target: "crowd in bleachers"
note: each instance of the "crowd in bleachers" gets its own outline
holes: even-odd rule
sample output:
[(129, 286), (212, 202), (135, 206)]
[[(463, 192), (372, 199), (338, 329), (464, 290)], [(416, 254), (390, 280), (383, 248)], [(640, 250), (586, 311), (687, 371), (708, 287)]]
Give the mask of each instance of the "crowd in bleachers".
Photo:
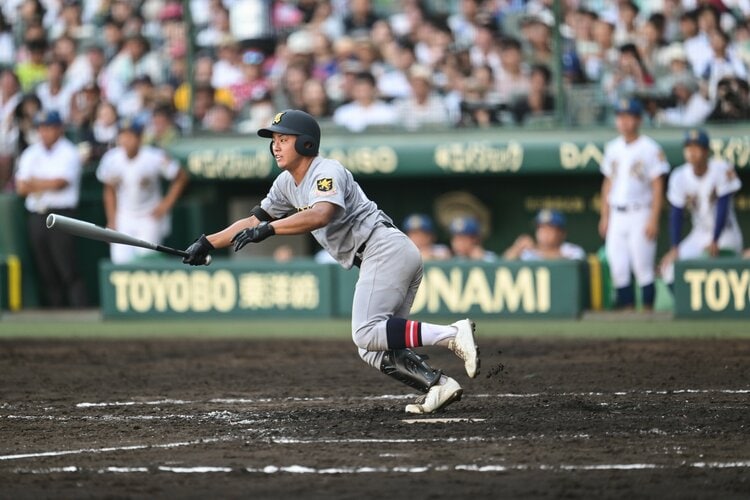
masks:
[[(568, 123), (594, 123), (608, 118), (611, 105), (623, 97), (637, 95), (647, 106), (646, 123), (691, 126), (710, 121), (743, 120), (749, 118), (748, 71), (750, 60), (750, 0), (564, 0), (559, 18), (561, 59), (556, 63), (552, 0), (380, 0), (190, 0), (188, 13), (180, 0), (3, 0), (0, 21), (0, 184), (7, 178), (12, 159), (34, 138), (30, 118), (37, 109), (57, 110), (84, 153), (93, 161), (113, 143), (118, 118), (134, 118), (146, 124), (147, 142), (164, 145), (186, 129), (220, 132), (251, 132), (266, 124), (278, 109), (300, 108), (328, 124), (357, 132), (370, 127), (473, 127), (538, 123), (554, 115), (556, 100), (565, 97)], [(195, 50), (187, 42), (192, 33)], [(555, 85), (559, 71), (563, 85)]]

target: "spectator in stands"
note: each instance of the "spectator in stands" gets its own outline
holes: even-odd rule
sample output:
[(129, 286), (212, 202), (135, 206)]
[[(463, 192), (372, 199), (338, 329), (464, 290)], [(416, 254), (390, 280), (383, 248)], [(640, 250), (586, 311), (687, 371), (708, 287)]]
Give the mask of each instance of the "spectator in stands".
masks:
[(64, 123), (67, 123), (70, 116), (70, 111), (71, 91), (64, 83), (64, 77), (66, 70), (66, 66), (64, 62), (60, 60), (54, 60), (49, 63), (47, 73), (47, 78), (36, 87), (35, 92), (42, 104), (42, 108), (46, 111), (57, 111)]
[(400, 100), (395, 103), (395, 109), (398, 116), (397, 122), (410, 130), (416, 130), (425, 126), (445, 126), (449, 125), (447, 109), (441, 97), (433, 91), (432, 82), (432, 72), (427, 68), (416, 64), (409, 69), (409, 81), (412, 89), (411, 96)]
[(116, 145), (118, 116), (115, 106), (108, 101), (99, 101), (96, 111), (96, 115), (89, 134), (83, 136), (89, 144), (89, 154), (85, 161), (96, 162), (110, 149)]
[(233, 85), (242, 83), (244, 76), (242, 66), (242, 57), (239, 44), (232, 36), (228, 36), (219, 43), (217, 50), (217, 59), (213, 66), (211, 80), (211, 84), (215, 89), (229, 88)]
[(503, 254), (503, 258), (509, 260), (535, 260), (562, 259), (583, 260), (586, 256), (585, 252), (581, 246), (566, 241), (567, 236), (565, 215), (561, 212), (556, 210), (544, 209), (539, 211), (535, 218), (535, 237), (527, 234), (520, 235), (515, 241)]
[(101, 45), (105, 60), (110, 61), (120, 52), (125, 42), (125, 36), (122, 23), (118, 22), (111, 16), (107, 16), (104, 20), (101, 29), (102, 30)]
[(620, 46), (627, 44), (635, 44), (638, 40), (638, 20), (639, 8), (633, 0), (619, 0), (617, 3), (617, 22), (615, 27), (614, 40), (615, 45)]
[(548, 68), (543, 65), (535, 65), (531, 70), (529, 91), (526, 95), (517, 99), (512, 103), (511, 110), (514, 120), (516, 124), (524, 124), (530, 117), (536, 117), (549, 116), (555, 109), (555, 99), (549, 87), (550, 86), (551, 74)]
[(449, 225), (449, 231), (451, 235), (450, 245), (453, 254), (455, 258), (491, 262), (496, 261), (498, 257), (494, 252), (485, 249), (482, 244), (482, 237), (480, 225), (478, 220), (471, 216), (463, 216), (453, 219)]
[(542, 11), (538, 14), (524, 17), (521, 22), (521, 28), (522, 38), (526, 43), (525, 60), (528, 65), (539, 64), (544, 64), (549, 67), (554, 61), (554, 53), (552, 47), (551, 31), (550, 28), (554, 21), (549, 11)]
[(202, 122), (202, 125), (205, 130), (214, 133), (224, 133), (233, 131), (235, 115), (231, 107), (220, 103), (216, 103), (208, 110)]
[(14, 160), (17, 150), (18, 131), (15, 116), (16, 110), (22, 98), (18, 77), (10, 68), (0, 69), (0, 191), (6, 190), (12, 177)]
[(436, 243), (436, 236), (434, 223), (430, 217), (424, 214), (415, 213), (406, 217), (402, 225), (402, 229), (407, 236), (412, 240), (419, 250), (423, 261), (436, 260), (445, 260), (452, 257), (451, 251), (448, 246)]
[(662, 58), (661, 53), (669, 45), (666, 40), (664, 35), (665, 29), (665, 19), (663, 14), (659, 13), (653, 13), (639, 30), (640, 34), (637, 41), (637, 45), (641, 58), (648, 72), (656, 77), (663, 75), (663, 71), (659, 64)]
[(46, 226), (46, 218), (50, 212), (68, 216), (75, 216), (75, 210), (78, 204), (81, 174), (81, 164), (77, 148), (64, 137), (61, 117), (55, 111), (47, 112), (42, 111), (36, 118), (40, 141), (26, 149), (21, 155), (16, 176), (16, 188), (19, 195), (25, 197), (25, 206), (28, 212), (28, 233), (46, 305), (53, 308), (70, 307), (81, 308), (87, 305), (87, 295), (83, 278), (78, 272), (73, 236), (63, 231), (49, 231)]
[(655, 117), (655, 122), (661, 124), (676, 126), (687, 127), (695, 126), (704, 123), (713, 110), (713, 104), (700, 92), (697, 81), (691, 74), (689, 74), (680, 79), (672, 79), (672, 85), (671, 96), (674, 100), (674, 105), (658, 111)]
[(230, 19), (229, 12), (221, 1), (213, 2), (210, 12), (210, 21), (208, 26), (198, 32), (196, 36), (196, 46), (203, 48), (216, 48), (224, 40), (228, 39), (231, 35), (230, 26)]
[(718, 82), (716, 96), (716, 105), (706, 121), (712, 122), (733, 121), (750, 119), (750, 98), (748, 86), (748, 82), (742, 79), (726, 77)]
[(243, 78), (240, 82), (230, 85), (228, 88), (232, 95), (235, 111), (239, 112), (248, 105), (251, 101), (264, 94), (270, 92), (270, 84), (265, 77), (263, 66), (265, 59), (264, 54), (259, 50), (252, 49), (245, 52), (242, 57), (242, 64)]
[(709, 39), (709, 32), (718, 27), (718, 16), (714, 11), (709, 8), (708, 10), (701, 9), (685, 12), (681, 18), (680, 28), (682, 41), (691, 67), (696, 76), (700, 77), (705, 67), (706, 63), (710, 60), (712, 52)]
[(381, 96), (386, 99), (390, 99), (405, 98), (410, 96), (412, 92), (412, 88), (409, 82), (408, 73), (409, 69), (415, 64), (416, 58), (413, 45), (407, 41), (394, 41), (386, 47), (384, 52), (387, 65), (385, 70), (377, 79), (378, 90)]
[(0, 67), (11, 67), (14, 65), (16, 56), (16, 47), (15, 38), (13, 35), (12, 26), (7, 21), (1, 9), (0, 10)]
[(363, 71), (356, 76), (353, 90), (354, 102), (340, 106), (334, 113), (333, 118), (334, 123), (353, 132), (361, 132), (370, 126), (397, 125), (398, 118), (394, 107), (377, 98), (376, 93), (375, 80), (372, 74)]
[(328, 0), (320, 0), (317, 3), (310, 19), (307, 24), (307, 29), (314, 33), (319, 33), (323, 35), (329, 40), (336, 40), (343, 36), (344, 28), (342, 20), (333, 13), (332, 1)]
[(158, 147), (165, 150), (170, 144), (180, 136), (180, 131), (176, 124), (174, 119), (175, 111), (172, 105), (168, 103), (162, 103), (155, 106), (151, 119), (144, 130), (143, 141), (144, 144)]
[(596, 46), (595, 50), (585, 52), (581, 54), (584, 71), (588, 80), (596, 82), (600, 81), (604, 75), (611, 73), (617, 64), (619, 57), (619, 52), (614, 43), (614, 21), (605, 16), (601, 16), (595, 22), (593, 28), (593, 38)]
[(718, 83), (721, 79), (728, 77), (733, 77), (747, 81), (748, 73), (747, 68), (742, 60), (729, 51), (730, 36), (721, 30), (714, 30), (709, 36), (712, 52), (711, 58), (707, 60), (704, 67), (699, 73), (702, 80), (707, 89), (709, 99), (715, 100)]
[(321, 81), (314, 79), (310, 79), (304, 83), (303, 90), (303, 105), (301, 109), (317, 119), (331, 118), (333, 114), (333, 105), (326, 92), (326, 89)]
[(503, 38), (500, 43), (500, 72), (495, 79), (499, 102), (504, 103), (511, 103), (518, 97), (525, 94), (529, 91), (530, 81), (528, 67), (524, 64), (523, 59), (522, 45), (516, 38)]
[(277, 109), (301, 109), (304, 105), (304, 98), (303, 91), (305, 82), (309, 80), (311, 76), (307, 67), (302, 64), (292, 64), (286, 68), (283, 76), (281, 92), (276, 92), (274, 95), (277, 100)]
[(47, 74), (46, 55), (48, 47), (48, 43), (44, 34), (44, 30), (42, 28), (27, 31), (24, 44), (28, 59), (18, 63), (15, 70), (21, 84), (21, 88), (24, 93), (33, 91), (35, 87), (46, 79)]
[(375, 23), (379, 18), (372, 7), (370, 0), (351, 0), (348, 4), (348, 12), (344, 18), (343, 22), (345, 34), (349, 36), (368, 36)]
[(16, 108), (15, 115), (15, 120), (17, 129), (16, 138), (16, 157), (22, 153), (27, 147), (39, 141), (39, 137), (37, 129), (34, 124), (34, 119), (42, 109), (42, 103), (36, 95), (32, 93), (24, 95), (21, 101)]
[(460, 104), (461, 116), (459, 124), (466, 127), (488, 127), (494, 125), (500, 124), (499, 109), (497, 103), (488, 98), (488, 93), (492, 90), (482, 85), (476, 78), (467, 78), (463, 83), (463, 88), (462, 99)]
[(122, 118), (133, 118), (143, 123), (147, 122), (150, 118), (151, 112), (151, 107), (153, 103), (155, 94), (155, 87), (151, 79), (148, 75), (141, 75), (134, 78), (131, 82), (130, 86), (117, 105), (118, 115)]
[(498, 73), (501, 68), (501, 59), (496, 40), (499, 33), (499, 28), (495, 20), (487, 15), (482, 15), (477, 18), (477, 23), (475, 26), (475, 33), (474, 40), (469, 49), (469, 54), (472, 67), (491, 66), (493, 73)]
[(602, 81), (603, 89), (611, 103), (616, 103), (623, 98), (627, 98), (637, 93), (643, 93), (648, 92), (654, 82), (653, 78), (650, 74), (640, 58), (637, 48), (634, 44), (627, 44), (619, 48), (620, 55), (618, 63), (613, 72), (605, 76)]
[(148, 75), (152, 81), (161, 81), (161, 73), (163, 68), (155, 52), (150, 52), (150, 45), (147, 39), (141, 35), (130, 35), (126, 39), (122, 48), (103, 70), (101, 85), (104, 94), (109, 101), (117, 105), (126, 93), (133, 79), (139, 76)]
[(459, 0), (458, 11), (450, 16), (447, 21), (455, 40), (458, 45), (465, 47), (471, 46), (474, 42), (476, 34), (478, 21), (480, 17), (482, 0)]
[(68, 125), (79, 133), (90, 130), (95, 119), (96, 115), (96, 110), (100, 102), (101, 95), (99, 87), (95, 82), (91, 81), (71, 96), (70, 107), (70, 112)]

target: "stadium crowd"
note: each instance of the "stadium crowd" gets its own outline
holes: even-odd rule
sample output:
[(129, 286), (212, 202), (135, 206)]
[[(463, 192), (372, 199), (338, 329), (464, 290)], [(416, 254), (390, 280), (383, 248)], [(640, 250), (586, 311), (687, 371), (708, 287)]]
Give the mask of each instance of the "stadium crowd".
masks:
[[(637, 96), (646, 103), (646, 124), (693, 126), (709, 121), (749, 119), (748, 68), (750, 61), (750, 0), (564, 0), (560, 19), (561, 65), (554, 61), (554, 19), (551, 0), (431, 0), (192, 0), (186, 13), (180, 0), (5, 0), (0, 13), (0, 185), (8, 181), (14, 158), (34, 139), (31, 118), (38, 109), (57, 110), (87, 160), (97, 160), (114, 142), (118, 118), (134, 118), (146, 125), (146, 142), (163, 146), (186, 129), (239, 133), (258, 130), (278, 108), (304, 109), (323, 122), (357, 132), (369, 127), (473, 127), (543, 123), (555, 111), (557, 71), (561, 71), (570, 123), (609, 120), (612, 104), (624, 97)], [(195, 51), (190, 61), (187, 39), (194, 35)], [(193, 71), (194, 90), (190, 88), (189, 68)]]

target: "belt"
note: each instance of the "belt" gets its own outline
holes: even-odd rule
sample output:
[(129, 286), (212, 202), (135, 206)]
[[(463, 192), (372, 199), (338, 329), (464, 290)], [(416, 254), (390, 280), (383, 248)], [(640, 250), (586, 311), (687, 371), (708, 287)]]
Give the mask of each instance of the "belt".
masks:
[[(355, 256), (353, 261), (353, 265), (357, 267), (361, 267), (363, 254), (366, 248), (367, 240), (360, 245), (355, 253)], [(375, 224), (381, 224), (386, 227), (391, 228), (396, 228), (395, 225), (387, 221), (379, 221)]]
[(620, 212), (627, 212), (631, 210), (635, 210), (648, 208), (651, 206), (649, 205), (641, 205), (638, 204), (634, 205), (624, 205), (614, 206), (615, 211)]

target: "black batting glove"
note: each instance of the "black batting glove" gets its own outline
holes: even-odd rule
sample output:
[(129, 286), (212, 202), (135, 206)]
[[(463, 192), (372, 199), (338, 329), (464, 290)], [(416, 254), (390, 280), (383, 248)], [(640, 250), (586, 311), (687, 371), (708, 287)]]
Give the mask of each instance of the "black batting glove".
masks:
[(257, 243), (275, 234), (275, 230), (273, 226), (267, 222), (261, 222), (260, 224), (252, 228), (246, 228), (236, 234), (231, 241), (234, 246), (234, 251), (236, 252), (243, 248), (248, 243)]
[(183, 257), (182, 262), (192, 266), (205, 265), (206, 258), (214, 247), (209, 241), (203, 233), (193, 244), (191, 244), (186, 250), (187, 256)]

